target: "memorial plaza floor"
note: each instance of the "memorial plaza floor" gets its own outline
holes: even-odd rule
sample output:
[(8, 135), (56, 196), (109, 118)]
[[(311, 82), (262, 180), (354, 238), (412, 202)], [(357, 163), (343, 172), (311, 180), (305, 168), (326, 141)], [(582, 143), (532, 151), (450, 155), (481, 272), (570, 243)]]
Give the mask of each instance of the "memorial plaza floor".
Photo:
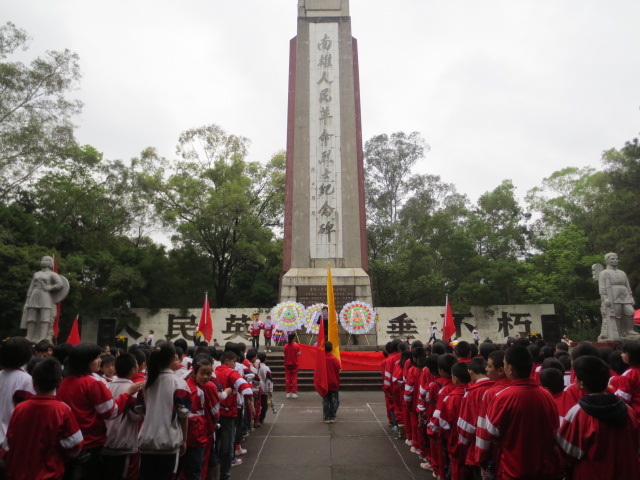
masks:
[(314, 392), (301, 392), (298, 399), (287, 399), (285, 392), (274, 393), (274, 401), (277, 412), (269, 411), (262, 427), (255, 430), (243, 445), (249, 452), (242, 457), (243, 464), (233, 468), (231, 474), (232, 480), (276, 480), (289, 479), (312, 480), (332, 480), (385, 479), (391, 480), (418, 479), (432, 479), (431, 472), (420, 469), (418, 456), (410, 452), (404, 441), (391, 438), (382, 392), (370, 391), (340, 391), (340, 403), (336, 423), (326, 424), (322, 422), (322, 399)]

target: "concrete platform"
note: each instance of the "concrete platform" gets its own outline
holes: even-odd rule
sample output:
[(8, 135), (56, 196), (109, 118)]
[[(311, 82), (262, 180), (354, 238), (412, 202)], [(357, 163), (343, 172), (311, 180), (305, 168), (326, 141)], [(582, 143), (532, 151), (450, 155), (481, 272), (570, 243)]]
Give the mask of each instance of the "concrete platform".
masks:
[(389, 434), (382, 392), (346, 392), (340, 392), (340, 406), (335, 424), (323, 424), (321, 398), (314, 392), (301, 392), (298, 399), (287, 399), (284, 393), (275, 393), (274, 397), (277, 413), (268, 412), (263, 426), (254, 431), (243, 445), (249, 452), (242, 457), (243, 464), (232, 469), (232, 480), (280, 480), (284, 478), (292, 478), (300, 480), (364, 480), (401, 478), (406, 479), (433, 479), (430, 472), (420, 469), (418, 456), (412, 453), (403, 441), (393, 439)]

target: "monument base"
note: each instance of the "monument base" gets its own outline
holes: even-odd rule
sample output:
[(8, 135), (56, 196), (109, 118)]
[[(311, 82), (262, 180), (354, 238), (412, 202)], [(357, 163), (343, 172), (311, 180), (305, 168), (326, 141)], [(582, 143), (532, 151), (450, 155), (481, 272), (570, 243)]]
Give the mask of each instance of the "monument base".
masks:
[[(327, 268), (292, 268), (283, 275), (280, 293), (280, 301), (298, 301), (306, 306), (316, 303), (326, 303)], [(372, 304), (372, 294), (370, 276), (361, 268), (332, 268), (332, 279), (336, 301), (336, 308), (339, 309), (346, 303), (357, 300)]]

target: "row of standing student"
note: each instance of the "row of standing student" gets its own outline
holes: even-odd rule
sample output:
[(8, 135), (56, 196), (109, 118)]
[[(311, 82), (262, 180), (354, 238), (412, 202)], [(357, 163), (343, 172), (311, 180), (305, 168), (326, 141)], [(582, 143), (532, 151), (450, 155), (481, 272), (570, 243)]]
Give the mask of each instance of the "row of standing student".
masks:
[[(386, 345), (387, 356), (381, 367), (389, 424), (396, 438), (403, 440), (422, 460), (420, 466), (438, 479), (587, 479), (640, 478), (640, 342), (625, 342), (616, 353), (606, 349), (600, 351), (587, 341), (576, 346), (569, 357), (568, 386), (564, 386), (564, 365), (555, 358), (541, 359), (539, 345), (529, 345), (525, 339), (507, 348), (485, 343), (478, 350), (466, 342), (459, 342), (454, 351), (442, 342), (425, 349), (419, 341), (410, 346), (397, 340)], [(557, 346), (547, 345), (563, 361), (567, 359), (566, 344)], [(606, 359), (621, 359), (624, 367), (612, 369), (602, 358), (603, 353)]]
[(192, 360), (184, 355), (180, 359), (172, 342), (160, 342), (145, 355), (144, 349), (122, 354), (114, 361), (117, 377), (99, 376), (102, 348), (94, 344), (81, 344), (71, 348), (65, 362), (65, 376), (60, 362), (54, 357), (31, 363), (31, 375), (22, 368), (30, 361), (32, 346), (25, 338), (15, 337), (4, 342), (0, 350), (0, 436), (4, 476), (9, 480), (58, 479), (160, 479), (181, 478), (190, 480), (228, 477), (236, 456), (245, 453), (235, 429), (243, 426), (245, 418), (259, 427), (266, 413), (266, 405), (273, 389), (270, 370), (255, 350), (250, 350), (244, 359), (239, 344), (227, 344), (217, 361), (202, 346)]

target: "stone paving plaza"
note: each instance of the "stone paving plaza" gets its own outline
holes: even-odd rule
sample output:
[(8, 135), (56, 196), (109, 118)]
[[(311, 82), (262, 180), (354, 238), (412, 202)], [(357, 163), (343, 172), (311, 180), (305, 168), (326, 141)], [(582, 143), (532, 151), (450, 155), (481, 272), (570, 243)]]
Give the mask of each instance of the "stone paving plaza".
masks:
[(275, 392), (274, 397), (277, 413), (269, 412), (262, 427), (253, 432), (243, 445), (249, 452), (242, 457), (244, 464), (233, 468), (231, 474), (232, 480), (279, 480), (286, 479), (315, 480), (329, 480), (386, 479), (390, 480), (417, 479), (432, 479), (431, 473), (420, 469), (418, 456), (410, 452), (404, 442), (390, 438), (382, 392), (347, 392), (340, 392), (340, 406), (335, 424), (326, 424), (322, 422), (321, 398), (314, 392), (301, 392), (298, 399), (287, 399), (284, 392)]

